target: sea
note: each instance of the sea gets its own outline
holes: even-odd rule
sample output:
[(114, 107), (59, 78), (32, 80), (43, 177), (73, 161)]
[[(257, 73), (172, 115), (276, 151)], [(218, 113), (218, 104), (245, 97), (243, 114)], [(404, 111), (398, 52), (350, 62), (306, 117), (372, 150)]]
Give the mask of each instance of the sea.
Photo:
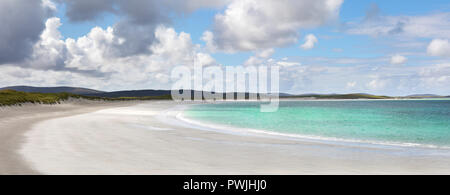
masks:
[(183, 116), (187, 119), (207, 124), (213, 124), (220, 127), (251, 130), (256, 132), (295, 138), (296, 137), (318, 140), (327, 140), (347, 142), (391, 145), (450, 149), (450, 99), (431, 99), (429, 100), (337, 100), (321, 101), (317, 100), (311, 101), (281, 101), (278, 112), (268, 113), (260, 112), (260, 105), (264, 102), (233, 102), (193, 105), (184, 111)]

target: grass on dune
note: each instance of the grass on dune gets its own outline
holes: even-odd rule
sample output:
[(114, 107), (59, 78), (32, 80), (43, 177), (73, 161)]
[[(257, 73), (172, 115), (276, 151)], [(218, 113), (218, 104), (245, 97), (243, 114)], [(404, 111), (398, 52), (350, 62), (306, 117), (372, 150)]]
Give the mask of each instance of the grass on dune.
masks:
[(19, 92), (11, 90), (4, 90), (0, 91), (0, 106), (11, 105), (21, 104), (24, 103), (29, 103), (50, 104), (56, 104), (61, 102), (62, 101), (67, 100), (70, 98), (70, 94), (63, 93), (59, 94), (49, 94), (31, 93)]
[(71, 99), (71, 98), (76, 99), (82, 99), (98, 101), (121, 101), (142, 100), (166, 100), (171, 99), (171, 95), (163, 96), (141, 97), (129, 97), (113, 98), (91, 97), (66, 93), (34, 93), (20, 92), (12, 90), (0, 90), (0, 106), (5, 106), (20, 105), (25, 103), (44, 104), (58, 104), (64, 101)]

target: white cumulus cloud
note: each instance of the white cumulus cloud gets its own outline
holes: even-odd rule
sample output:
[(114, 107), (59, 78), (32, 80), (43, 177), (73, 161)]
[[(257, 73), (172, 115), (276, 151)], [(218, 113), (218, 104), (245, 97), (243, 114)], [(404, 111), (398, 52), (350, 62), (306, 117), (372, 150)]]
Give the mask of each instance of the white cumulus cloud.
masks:
[(305, 50), (308, 50), (314, 48), (316, 43), (318, 42), (318, 40), (316, 36), (312, 34), (310, 34), (305, 37), (305, 43), (301, 45), (301, 48)]
[(394, 65), (403, 64), (407, 62), (407, 58), (405, 56), (399, 55), (395, 55), (391, 57), (390, 63)]
[[(157, 27), (154, 33), (156, 41), (144, 49), (148, 51), (138, 55), (124, 56), (114, 52), (114, 48), (125, 43), (122, 38), (115, 36), (114, 31), (117, 26), (105, 28), (95, 27), (86, 35), (76, 39), (70, 38), (64, 40), (58, 29), (62, 24), (59, 18), (49, 18), (46, 23), (46, 27), (40, 37), (39, 41), (34, 45), (31, 57), (25, 62), (20, 65), (21, 69), (13, 68), (6, 69), (5, 78), (11, 78), (11, 75), (21, 75), (22, 84), (32, 83), (27, 81), (29, 75), (34, 77), (38, 73), (47, 74), (48, 77), (37, 77), (32, 79), (40, 78), (38, 84), (59, 85), (69, 85), (87, 87), (98, 86), (102, 89), (126, 89), (131, 87), (135, 89), (160, 88), (170, 88), (169, 76), (173, 67), (180, 65), (191, 66), (195, 63), (205, 66), (216, 64), (215, 60), (208, 54), (201, 51), (200, 45), (193, 44), (189, 33), (177, 32), (172, 28), (161, 26)], [(91, 86), (83, 84), (87, 82), (79, 82), (84, 79), (91, 82)], [(23, 71), (31, 74), (16, 74)], [(9, 64), (5, 66), (19, 66), (16, 64)], [(0, 83), (6, 85), (10, 82), (5, 82)], [(11, 79), (12, 82), (19, 79)]]
[(429, 55), (435, 56), (450, 57), (450, 44), (448, 40), (446, 39), (435, 39), (431, 41), (431, 42), (428, 46), (427, 51)]
[(264, 49), (273, 48), (289, 45), (297, 42), (299, 36), (298, 31), (301, 29), (311, 28), (323, 25), (338, 17), (343, 0), (279, 0), (275, 1), (271, 0), (238, 0), (231, 3), (224, 12), (215, 16), (213, 31), (205, 33), (204, 38), (208, 45), (213, 46), (217, 49), (230, 52), (239, 51), (252, 51)]
[(256, 66), (260, 65), (269, 60), (271, 60), (267, 58), (269, 58), (274, 54), (275, 50), (273, 48), (267, 49), (255, 52), (255, 55), (251, 56), (244, 64), (245, 65), (252, 65)]

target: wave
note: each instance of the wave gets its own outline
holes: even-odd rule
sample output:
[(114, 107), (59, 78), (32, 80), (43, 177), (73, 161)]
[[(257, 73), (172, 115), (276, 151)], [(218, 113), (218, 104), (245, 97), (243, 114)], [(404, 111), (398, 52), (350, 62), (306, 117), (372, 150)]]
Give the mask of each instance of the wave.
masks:
[(205, 121), (197, 120), (190, 118), (186, 117), (185, 112), (190, 105), (184, 105), (176, 110), (179, 110), (171, 113), (176, 119), (189, 125), (193, 128), (202, 130), (206, 130), (237, 135), (267, 137), (284, 139), (304, 141), (312, 142), (329, 143), (340, 145), (362, 145), (366, 146), (379, 147), (409, 147), (429, 149), (444, 149), (448, 150), (450, 147), (446, 146), (441, 146), (429, 144), (424, 144), (403, 142), (390, 142), (384, 141), (366, 140), (350, 139), (331, 137), (327, 137), (311, 135), (293, 134), (286, 133), (282, 133), (274, 131), (230, 126)]

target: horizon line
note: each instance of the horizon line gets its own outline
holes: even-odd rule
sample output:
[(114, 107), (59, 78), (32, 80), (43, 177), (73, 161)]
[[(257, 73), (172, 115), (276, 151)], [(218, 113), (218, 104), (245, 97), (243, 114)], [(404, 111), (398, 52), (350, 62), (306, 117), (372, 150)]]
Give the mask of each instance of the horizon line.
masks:
[[(284, 94), (292, 96), (314, 95), (349, 95), (353, 94), (372, 95), (379, 96), (396, 97), (421, 96), (433, 96), (446, 97), (450, 97), (450, 95), (445, 95), (430, 93), (423, 93), (404, 95), (385, 95), (375, 94), (364, 92), (342, 93), (336, 93), (332, 92), (328, 93), (322, 93), (308, 92), (296, 94), (291, 93), (287, 92), (280, 92), (277, 94)], [(143, 89), (127, 89), (119, 90), (107, 91), (89, 88), (85, 87), (63, 86), (39, 87), (41, 86), (18, 85), (14, 85), (12, 86), (0, 87), (0, 90), (9, 88), (18, 87), (42, 88), (74, 88), (91, 90), (100, 92), (101, 93), (112, 93), (116, 92), (133, 91), (145, 91), (149, 90), (158, 91), (175, 91), (171, 89), (149, 89), (151, 88)], [(254, 92), (238, 92), (234, 91), (236, 92), (210, 92), (213, 93), (256, 93)], [(188, 90), (202, 92), (207, 92), (209, 91), (204, 91), (192, 89), (177, 89), (180, 90)], [(255, 94), (259, 94), (261, 93), (257, 93)]]

